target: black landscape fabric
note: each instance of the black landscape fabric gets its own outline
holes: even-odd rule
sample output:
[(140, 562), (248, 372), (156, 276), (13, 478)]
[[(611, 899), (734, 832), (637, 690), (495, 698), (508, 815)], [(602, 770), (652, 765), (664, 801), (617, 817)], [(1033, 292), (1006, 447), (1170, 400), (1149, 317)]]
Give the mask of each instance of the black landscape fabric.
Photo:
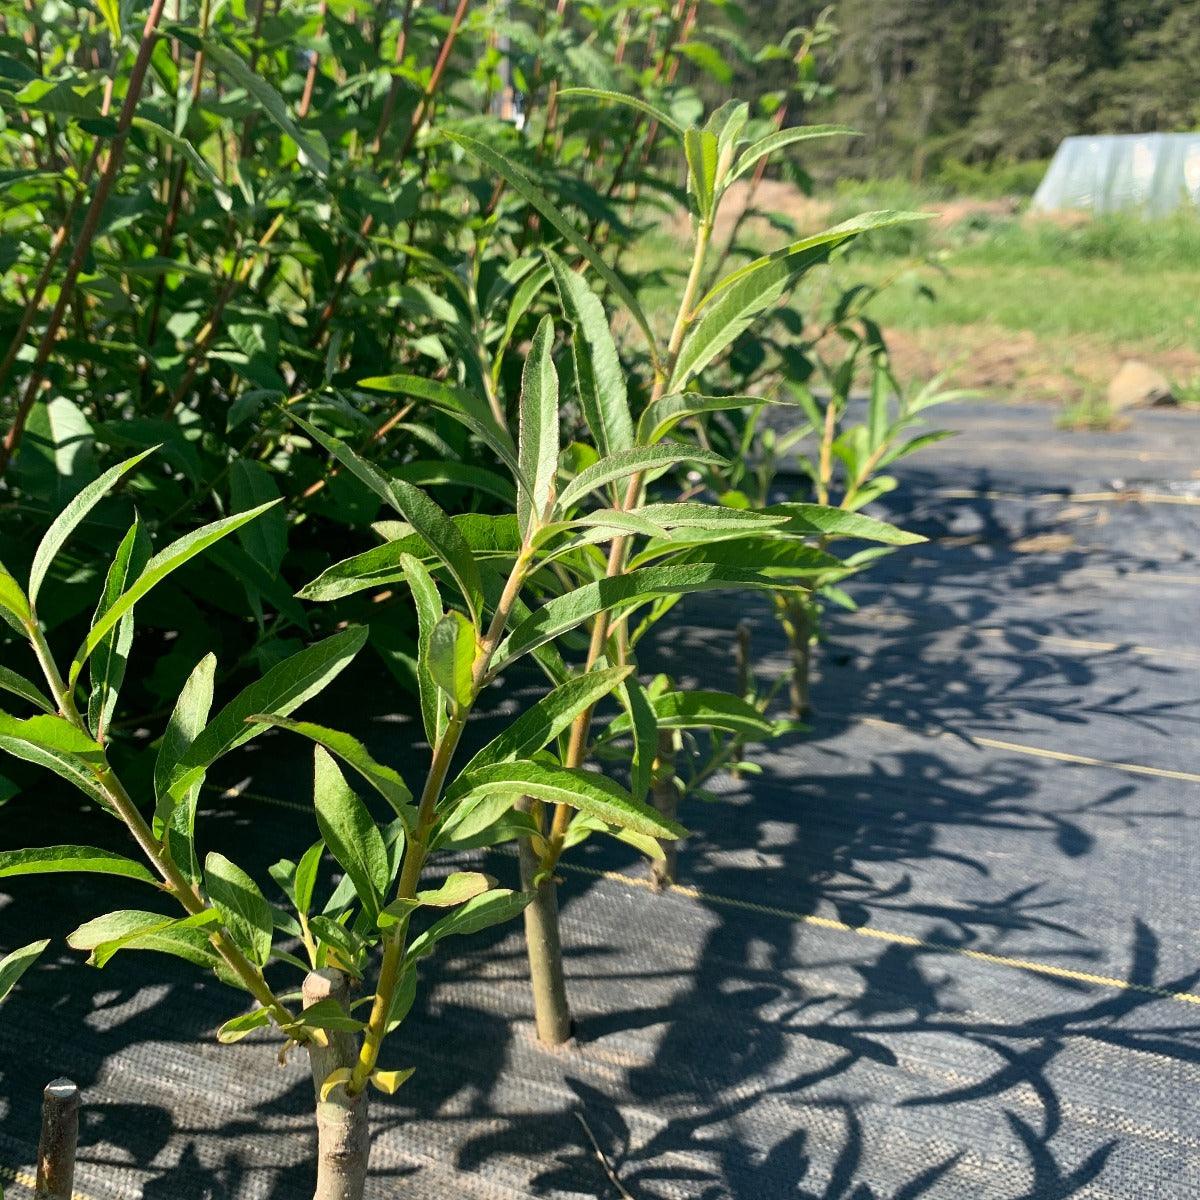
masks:
[[(945, 410), (962, 435), (910, 460), (886, 511), (931, 541), (888, 557), (851, 588), (862, 610), (830, 616), (811, 728), (755, 754), (763, 773), (722, 783), (720, 802), (689, 804), (679, 892), (652, 895), (637, 864), (590, 845), (564, 873), (563, 922), (579, 1039), (561, 1054), (541, 1050), (532, 1037), (518, 928), (489, 931), (431, 965), (417, 1010), (389, 1050), (418, 1075), (394, 1098), (375, 1097), (371, 1197), (617, 1197), (592, 1140), (629, 1194), (642, 1200), (1036, 1200), (1193, 1198), (1200, 1178), (1200, 987), (1195, 885), (1200, 837), (1200, 504), (1196, 502), (1200, 417), (1166, 412), (1138, 413), (1127, 430), (1100, 434), (1058, 432), (1049, 409), (977, 404)], [(27, 1195), (43, 1084), (66, 1073), (85, 1089), (77, 1191), (94, 1200), (299, 1200), (312, 1192), (311, 1085), (302, 1054), (280, 1066), (270, 1037), (219, 1047), (213, 1030), (239, 1009), (239, 996), (171, 959), (121, 954), (100, 974), (62, 946), (61, 936), (85, 916), (144, 902), (136, 884), (54, 876), (14, 881), (0, 911), (0, 945), (8, 949), (45, 933), (61, 939), (0, 1011), (0, 1160), (18, 1172), (10, 1194)], [(202, 829), (211, 846), (233, 845), (258, 874), (280, 852), (294, 856), (314, 839), (304, 766), (281, 739), (229, 759), (241, 796), (208, 795)], [(686, 679), (731, 686), (733, 628), (748, 618), (767, 669), (783, 670), (785, 649), (764, 601), (707, 597), (684, 605), (652, 664)], [(25, 793), (3, 809), (6, 844), (64, 840), (42, 794)], [(402, 718), (371, 724), (372, 747), (397, 760), (414, 727)], [(492, 853), (487, 870), (512, 881), (513, 859)]]

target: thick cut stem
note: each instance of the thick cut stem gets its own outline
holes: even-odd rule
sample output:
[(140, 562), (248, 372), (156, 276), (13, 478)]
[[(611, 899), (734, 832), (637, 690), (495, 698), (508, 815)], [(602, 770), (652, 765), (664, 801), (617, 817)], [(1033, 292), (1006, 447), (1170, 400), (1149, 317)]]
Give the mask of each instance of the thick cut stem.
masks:
[(79, 1121), (80, 1095), (76, 1084), (65, 1078), (59, 1078), (48, 1084), (44, 1090), (36, 1179), (36, 1196), (41, 1200), (72, 1200), (75, 1163)]
[(524, 909), (524, 922), (536, 1027), (539, 1040), (547, 1046), (559, 1046), (571, 1039), (573, 1026), (567, 997), (560, 939), (556, 884), (548, 875), (535, 884), (539, 869), (539, 857), (528, 839), (522, 839), (518, 849), (522, 887), (534, 897)]
[[(675, 820), (678, 812), (678, 792), (675, 776), (675, 748), (674, 731), (661, 728), (658, 733), (658, 745), (651, 792), (651, 797), (654, 808), (670, 820)], [(662, 840), (660, 844), (664, 855), (663, 860), (651, 860), (651, 879), (657, 889), (664, 890), (677, 882), (677, 840)]]
[[(357, 1059), (355, 1040), (351, 1033), (326, 1031), (327, 1046), (310, 1041), (307, 1046), (316, 1097), (316, 1117), (318, 1137), (317, 1179), (313, 1200), (361, 1200), (364, 1192), (370, 1149), (368, 1118), (369, 1097), (366, 1090), (351, 1095), (342, 1083), (330, 1090), (326, 1099), (320, 1097), (324, 1082), (334, 1071), (352, 1069)], [(303, 1004), (306, 1009), (323, 1000), (332, 1000), (344, 1010), (348, 1010), (349, 992), (346, 977), (340, 972), (327, 968), (306, 976), (303, 985)]]
[(792, 665), (789, 692), (792, 711), (794, 716), (801, 719), (808, 717), (811, 711), (810, 690), (812, 622), (804, 604), (796, 604), (791, 607), (787, 629), (791, 647)]

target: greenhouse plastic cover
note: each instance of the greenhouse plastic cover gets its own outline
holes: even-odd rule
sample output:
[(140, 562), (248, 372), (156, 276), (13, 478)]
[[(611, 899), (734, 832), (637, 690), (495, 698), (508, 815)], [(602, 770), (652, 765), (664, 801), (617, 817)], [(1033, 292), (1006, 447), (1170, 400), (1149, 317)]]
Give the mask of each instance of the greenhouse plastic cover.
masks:
[(1061, 143), (1032, 201), (1036, 211), (1087, 210), (1102, 213), (1126, 209), (1140, 209), (1148, 215), (1164, 215), (1188, 203), (1200, 206), (1200, 133), (1082, 136), (1067, 138)]

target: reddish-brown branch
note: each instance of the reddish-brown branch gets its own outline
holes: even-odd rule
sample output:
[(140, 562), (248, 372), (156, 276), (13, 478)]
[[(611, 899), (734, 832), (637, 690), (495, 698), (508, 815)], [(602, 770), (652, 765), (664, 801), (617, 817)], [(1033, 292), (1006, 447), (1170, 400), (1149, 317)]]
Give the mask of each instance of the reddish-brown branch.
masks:
[(44, 377), (44, 369), (69, 303), (76, 282), (86, 260), (102, 214), (123, 160), (125, 143), (140, 96), (154, 45), (164, 0), (152, 0), (118, 120), (117, 133), (77, 239), (61, 285), (59, 296), (39, 343), (31, 372), (12, 424), (0, 446), (0, 475), (4, 472), (20, 442), (27, 419)]
[[(100, 157), (103, 139), (97, 137), (80, 176), (79, 185), (51, 242), (46, 259), (31, 292), (26, 298), (26, 304), (16, 331), (0, 366), (0, 388), (4, 384), (14, 364), (38, 310), (54, 268), (66, 242), (81, 199), (85, 195)], [(100, 116), (107, 116), (110, 109), (113, 91), (113, 81), (111, 77), (106, 81)]]

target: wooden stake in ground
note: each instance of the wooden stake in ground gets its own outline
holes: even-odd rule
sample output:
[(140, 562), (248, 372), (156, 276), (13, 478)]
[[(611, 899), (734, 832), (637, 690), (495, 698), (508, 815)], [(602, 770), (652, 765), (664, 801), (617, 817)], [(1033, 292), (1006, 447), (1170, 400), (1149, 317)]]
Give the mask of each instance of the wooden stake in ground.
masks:
[[(351, 1096), (343, 1083), (333, 1087), (324, 1100), (321, 1096), (324, 1083), (335, 1071), (352, 1069), (360, 1056), (355, 1037), (350, 1033), (326, 1031), (327, 1045), (307, 1044), (315, 1091), (318, 1134), (317, 1182), (313, 1200), (362, 1200), (369, 1160), (368, 1094), (365, 1089)], [(346, 1012), (349, 1007), (348, 979), (340, 972), (327, 968), (307, 975), (303, 984), (303, 1006), (307, 1009), (321, 1002), (332, 1002)]]
[(43, 1094), (42, 1118), (36, 1177), (36, 1196), (41, 1200), (71, 1200), (72, 1196), (79, 1121), (80, 1095), (77, 1085), (66, 1078), (57, 1078), (45, 1087)]

